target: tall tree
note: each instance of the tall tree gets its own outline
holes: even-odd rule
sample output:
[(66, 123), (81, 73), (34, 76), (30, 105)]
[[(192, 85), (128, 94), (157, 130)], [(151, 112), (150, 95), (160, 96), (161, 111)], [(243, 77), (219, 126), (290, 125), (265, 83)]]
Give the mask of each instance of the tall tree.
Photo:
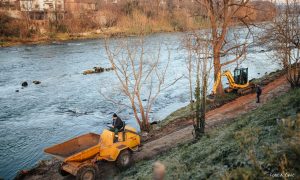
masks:
[[(193, 122), (195, 138), (200, 138), (204, 133), (205, 129), (206, 99), (208, 87), (208, 78), (212, 68), (211, 48), (209, 38), (210, 35), (207, 32), (197, 33), (194, 32), (185, 38), (185, 47), (188, 52), (187, 63), (187, 67), (189, 74), (190, 89), (191, 93), (193, 92), (191, 83), (195, 78), (196, 82), (195, 91), (194, 97), (195, 96), (195, 100), (196, 105), (195, 110), (195, 118), (193, 118)], [(192, 79), (192, 74), (197, 77), (193, 78)], [(191, 95), (191, 100), (193, 98), (192, 93)], [(192, 108), (192, 112), (194, 111)]]
[(264, 27), (265, 29), (265, 34), (261, 38), (262, 42), (270, 46), (270, 48), (275, 50), (274, 59), (278, 60), (282, 66), (286, 71), (286, 76), (292, 88), (296, 87), (300, 87), (300, 9), (299, 4), (300, 6), (300, 0), (285, 0), (280, 6), (278, 5), (277, 13), (278, 13), (277, 17), (270, 23)]
[[(245, 55), (247, 46), (247, 42), (240, 42), (237, 44), (228, 45), (229, 40), (227, 36), (230, 28), (235, 23), (239, 21), (245, 23), (244, 19), (247, 18), (247, 14), (242, 17), (238, 16), (238, 12), (243, 8), (247, 8), (247, 4), (249, 3), (249, 0), (196, 0), (200, 5), (204, 7), (207, 12), (207, 18), (210, 24), (211, 38), (210, 42), (213, 49), (214, 73), (214, 78), (216, 81), (219, 73), (220, 75), (222, 67), (234, 62), (235, 62)], [(232, 59), (228, 60), (225, 62), (221, 62), (221, 56), (226, 56), (229, 52), (233, 52), (237, 55)], [(218, 82), (217, 93), (219, 94), (224, 94), (222, 83)], [(249, 33), (246, 33), (246, 39), (248, 38), (250, 31), (249, 29)]]

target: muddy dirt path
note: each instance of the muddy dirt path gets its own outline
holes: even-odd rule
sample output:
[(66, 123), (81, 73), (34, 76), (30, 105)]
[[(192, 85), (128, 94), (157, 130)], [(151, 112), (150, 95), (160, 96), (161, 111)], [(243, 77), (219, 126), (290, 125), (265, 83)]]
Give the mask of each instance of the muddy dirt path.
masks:
[[(226, 123), (235, 118), (246, 113), (255, 109), (261, 106), (273, 98), (282, 94), (283, 94), (289, 90), (289, 85), (284, 76), (281, 77), (265, 86), (262, 88), (263, 92), (261, 96), (261, 103), (256, 103), (256, 94), (251, 94), (243, 96), (238, 98), (233, 101), (213, 110), (209, 111), (206, 116), (206, 124), (207, 130), (222, 124)], [(170, 149), (178, 145), (179, 144), (184, 143), (193, 139), (192, 131), (193, 129), (192, 122), (191, 120), (183, 123), (187, 123), (191, 124), (183, 128), (162, 137), (146, 143), (142, 146), (141, 151), (134, 153), (134, 161), (139, 161), (152, 158), (157, 155)], [(55, 160), (44, 161), (39, 167), (32, 169), (26, 176), (20, 179), (28, 179), (32, 180), (41, 179), (55, 180), (66, 179), (74, 179), (74, 177), (66, 177), (64, 178), (57, 173), (57, 167), (59, 162)], [(116, 173), (111, 166), (105, 169), (113, 171), (110, 173), (105, 174), (111, 174), (111, 176)], [(107, 179), (111, 179), (111, 177), (107, 177)]]
[[(206, 126), (208, 130), (214, 127), (227, 122), (237, 117), (255, 109), (261, 106), (271, 99), (284, 93), (288, 91), (289, 85), (284, 75), (281, 77), (262, 88), (263, 92), (261, 96), (261, 103), (256, 103), (256, 94), (250, 94), (240, 97), (235, 100), (224, 105), (220, 107), (210, 111), (206, 115)], [(169, 149), (178, 145), (178, 144), (186, 142), (193, 139), (192, 131), (194, 126), (190, 125), (180, 130), (176, 131), (156, 140), (144, 144), (141, 151), (136, 153), (135, 157), (135, 161), (139, 161), (145, 159), (150, 159), (156, 155), (161, 153)], [(192, 121), (189, 123), (192, 124)]]

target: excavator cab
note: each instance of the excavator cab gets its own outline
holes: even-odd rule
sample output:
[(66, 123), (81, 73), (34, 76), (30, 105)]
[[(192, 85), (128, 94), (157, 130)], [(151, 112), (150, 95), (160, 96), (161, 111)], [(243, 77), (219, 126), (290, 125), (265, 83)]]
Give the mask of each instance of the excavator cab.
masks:
[(234, 71), (234, 78), (235, 84), (242, 85), (244, 85), (248, 83), (248, 68), (236, 68)]
[(215, 81), (212, 92), (212, 95), (216, 94), (217, 89), (218, 85), (221, 81), (221, 76), (226, 76), (228, 81), (229, 87), (225, 88), (224, 92), (232, 92), (232, 91), (236, 92), (241, 95), (253, 92), (254, 90), (255, 85), (254, 84), (249, 82), (248, 79), (248, 68), (237, 68), (234, 70), (234, 74), (233, 76), (229, 70), (224, 71), (221, 75), (221, 73), (218, 73), (217, 79)]

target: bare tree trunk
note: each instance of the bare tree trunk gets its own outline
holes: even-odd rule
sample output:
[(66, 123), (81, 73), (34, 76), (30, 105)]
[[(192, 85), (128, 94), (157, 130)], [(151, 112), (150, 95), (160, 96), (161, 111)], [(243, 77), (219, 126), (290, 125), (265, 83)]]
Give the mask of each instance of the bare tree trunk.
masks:
[[(206, 101), (208, 82), (208, 76), (212, 68), (212, 63), (208, 63), (213, 60), (211, 56), (212, 52), (209, 45), (210, 45), (209, 36), (207, 33), (201, 33), (199, 34), (195, 33), (186, 38), (188, 42), (184, 44), (188, 51), (188, 59), (187, 64), (189, 76), (189, 80), (192, 81), (191, 75), (194, 70), (196, 78), (195, 97), (196, 102), (195, 103), (195, 115), (193, 110), (193, 119), (194, 133), (196, 140), (202, 137), (205, 131), (205, 123), (206, 105)], [(195, 70), (192, 68), (193, 60), (195, 65)], [(191, 82), (189, 86), (191, 93), (192, 91), (191, 86)]]
[[(220, 50), (218, 49), (214, 49), (213, 51), (214, 55), (213, 53), (214, 57), (214, 79), (217, 80), (218, 78), (218, 76), (221, 72), (220, 54)], [(223, 86), (221, 82), (221, 78), (220, 77), (219, 82), (215, 82), (218, 83), (217, 90), (217, 94), (222, 95), (224, 94)]]
[(200, 124), (199, 126), (201, 135), (202, 134), (204, 134), (205, 128), (205, 123), (206, 117), (205, 119), (206, 111), (206, 104), (207, 88), (207, 64), (205, 61), (205, 66), (203, 66), (202, 81), (203, 85), (202, 83), (202, 89), (201, 96), (202, 94), (201, 101), (201, 109), (200, 107), (201, 111)]
[(201, 133), (200, 127), (201, 115), (202, 111), (201, 110), (201, 100), (200, 96), (201, 98), (200, 85), (200, 64), (198, 61), (197, 66), (197, 73), (195, 94), (196, 100), (196, 124), (194, 124), (194, 128), (195, 136), (196, 139), (200, 138), (202, 136)]

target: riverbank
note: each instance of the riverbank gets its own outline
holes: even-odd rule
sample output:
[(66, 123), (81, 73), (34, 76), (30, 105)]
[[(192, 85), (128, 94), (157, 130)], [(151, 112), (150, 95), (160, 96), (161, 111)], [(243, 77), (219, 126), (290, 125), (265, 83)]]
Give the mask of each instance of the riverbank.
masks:
[[(202, 10), (199, 13), (198, 5), (192, 2), (192, 4), (186, 3), (182, 4), (180, 8), (176, 8), (172, 5), (168, 10), (161, 8), (156, 9), (151, 4), (143, 4), (129, 2), (115, 6), (105, 5), (96, 11), (85, 13), (82, 11), (78, 17), (67, 13), (64, 18), (53, 21), (49, 19), (37, 19), (19, 15), (11, 16), (9, 12), (4, 11), (0, 11), (0, 16), (2, 20), (0, 24), (3, 27), (0, 33), (0, 47), (4, 47), (25, 44), (34, 44), (47, 43), (55, 41), (77, 40), (86, 39), (91, 39), (107, 37), (122, 37), (134, 35), (137, 33), (149, 34), (161, 32), (179, 32), (197, 30), (210, 26), (206, 18), (206, 12)], [(263, 2), (257, 1), (249, 3), (249, 7), (242, 8), (240, 12), (236, 12), (236, 16), (242, 18), (243, 22), (232, 22), (231, 25), (237, 24), (252, 23), (250, 24), (271, 21), (276, 16), (276, 6), (269, 2)], [(244, 13), (249, 11), (247, 17)], [(253, 7), (261, 7), (259, 8), (251, 8)]]
[[(209, 28), (209, 24), (202, 22), (202, 24), (194, 24), (189, 26), (191, 27), (180, 28), (176, 26), (167, 25), (163, 26), (158, 26), (154, 27), (150, 26), (129, 28), (116, 27), (102, 28), (83, 32), (79, 33), (47, 33), (36, 35), (32, 35), (34, 36), (26, 38), (8, 37), (0, 37), (0, 47), (9, 47), (21, 45), (30, 45), (49, 44), (53, 43), (57, 44), (69, 41), (84, 40), (100, 39), (109, 38), (117, 38), (130, 37), (151, 35), (159, 33), (166, 33), (187, 32), (191, 32)], [(231, 25), (236, 27), (241, 26), (247, 27), (240, 23)], [(260, 22), (254, 23), (257, 25), (263, 25), (269, 21), (264, 22)]]
[(155, 156), (150, 160), (143, 161), (136, 163), (133, 167), (119, 175), (119, 179), (152, 179), (152, 170), (154, 162), (159, 161), (166, 166), (166, 174), (165, 179), (265, 179), (272, 178), (294, 179), (298, 179), (300, 176), (299, 154), (300, 150), (299, 138), (300, 126), (300, 89), (293, 89), (282, 95), (275, 95), (272, 100), (252, 111), (242, 115), (228, 122), (224, 125), (219, 125), (218, 127), (208, 131), (207, 134), (198, 141), (185, 143), (165, 153)]
[[(144, 142), (152, 141), (159, 138), (165, 136), (163, 135), (168, 134), (191, 125), (192, 123), (191, 119), (193, 114), (191, 110), (191, 104), (188, 105), (179, 109), (175, 111), (169, 115), (164, 119), (163, 120), (158, 122), (158, 124), (153, 127), (152, 131), (144, 138), (143, 139)], [(235, 93), (227, 93), (222, 97), (216, 96), (214, 102), (207, 101), (207, 107), (206, 112), (213, 110), (233, 101), (242, 96)], [(268, 74), (266, 74), (260, 78), (250, 80), (253, 84), (258, 84), (262, 87), (263, 87), (276, 80), (283, 76), (285, 74), (285, 70), (277, 70), (276, 72), (272, 72)]]
[[(60, 44), (56, 44), (29, 46), (21, 46), (1, 49), (1, 73), (0, 80), (2, 96), (0, 105), (1, 135), (1, 142), (3, 146), (1, 150), (0, 176), (11, 180), (19, 170), (34, 167), (39, 161), (48, 157), (43, 152), (44, 148), (82, 134), (90, 132), (100, 133), (111, 118), (109, 113), (116, 108), (99, 94), (99, 88), (111, 96), (116, 94), (111, 90), (120, 86), (117, 79), (110, 72), (88, 76), (83, 76), (82, 72), (95, 66), (110, 67), (109, 62), (106, 58), (103, 46), (104, 40), (91, 40), (87, 41), (72, 41)], [(157, 120), (162, 119), (177, 109), (187, 104), (189, 100), (188, 85), (188, 79), (183, 78), (169, 88), (164, 90), (153, 107), (153, 117)], [(172, 65), (169, 69), (169, 73), (178, 75), (186, 73), (185, 62), (186, 54), (178, 43), (185, 33), (161, 33), (144, 37), (147, 49), (156, 49), (156, 43), (165, 42), (170, 48), (172, 56)], [(267, 55), (272, 52), (260, 52), (265, 47), (250, 47), (249, 52), (249, 60), (243, 62), (243, 67), (251, 67), (249, 77), (258, 78), (267, 72), (271, 72), (281, 67), (269, 61)], [(131, 110), (126, 108), (119, 113), (131, 126), (137, 127), (134, 117), (130, 114)], [(42, 81), (40, 85), (29, 84), (27, 88), (21, 89), (22, 81), (32, 82), (34, 80)], [(175, 76), (166, 76), (166, 82), (172, 82)], [(119, 41), (113, 38), (109, 41), (110, 45)], [(137, 37), (129, 37), (130, 42)], [(160, 62), (165, 66), (166, 61)], [(233, 71), (234, 66), (228, 69)], [(109, 83), (111, 86), (102, 86)]]
[[(132, 30), (126, 29), (122, 29), (114, 27), (110, 27), (112, 28), (104, 28), (86, 32), (78, 33), (64, 33), (46, 34), (38, 36), (34, 36), (30, 38), (8, 38), (0, 37), (0, 47), (8, 47), (22, 45), (36, 45), (41, 44), (58, 43), (62, 43), (67, 41), (80, 40), (102, 39), (107, 38), (117, 38), (135, 36), (140, 35), (140, 32), (133, 32)], [(152, 30), (144, 33), (142, 34), (144, 35), (148, 35), (158, 33), (167, 32), (165, 33), (174, 32), (181, 32), (179, 31), (174, 29), (168, 28), (164, 28), (162, 29), (150, 29)]]
[[(186, 143), (193, 139), (191, 132), (193, 128), (191, 124), (191, 119), (182, 122), (189, 122), (185, 128), (178, 129), (174, 132), (165, 132), (164, 136), (157, 139), (153, 139), (150, 141), (143, 143), (143, 147), (141, 151), (135, 154), (135, 161), (139, 161), (147, 159), (157, 159), (161, 157), (160, 155), (165, 152), (177, 146), (181, 143)], [(210, 131), (216, 127), (222, 126), (222, 124), (232, 122), (234, 118), (237, 118), (242, 115), (256, 109), (260, 109), (261, 105), (255, 103), (255, 94), (248, 94), (248, 95), (240, 97), (220, 107), (208, 112), (207, 116), (207, 123), (208, 131)], [(21, 179), (65, 179), (58, 174), (56, 168), (58, 167), (59, 161), (48, 160), (46, 161), (42, 161), (34, 168), (28, 171), (24, 171)], [(263, 88), (262, 104), (267, 103), (274, 98), (287, 92), (289, 88), (289, 86), (284, 76), (279, 76), (281, 77), (275, 79)], [(138, 167), (134, 165), (134, 168), (129, 170), (122, 174), (122, 176), (130, 176)], [(148, 164), (150, 167), (153, 160), (149, 161), (143, 161), (139, 164)], [(74, 177), (68, 176), (67, 179), (71, 179)], [(151, 170), (151, 168), (147, 170), (147, 172)], [(244, 105), (241, 108), (241, 103)], [(115, 176), (115, 173), (111, 174)], [(142, 165), (142, 169), (144, 166)]]
[[(3, 18), (7, 18), (7, 22), (3, 24), (3, 26), (11, 29), (6, 32), (7, 36), (0, 34), (0, 47), (6, 47), (24, 44), (37, 44), (50, 43), (54, 42), (57, 43), (65, 41), (76, 40), (99, 39), (113, 37), (124, 37), (142, 35), (147, 35), (164, 32), (179, 32), (190, 31), (208, 27), (208, 23), (201, 18), (187, 18), (181, 11), (171, 15), (165, 14), (160, 14), (155, 17), (150, 18), (142, 10), (132, 10), (131, 15), (118, 15), (114, 18), (116, 12), (109, 12), (113, 13), (104, 17), (106, 24), (99, 24), (92, 21), (88, 18), (84, 19), (65, 19), (59, 26), (46, 21), (45, 21), (43, 26), (35, 25), (35, 22), (32, 22), (32, 29), (28, 29), (22, 20), (18, 20), (7, 17), (4, 13)], [(14, 29), (11, 24), (13, 24), (15, 20), (19, 23), (18, 29)], [(57, 26), (56, 29), (50, 28), (53, 26)], [(100, 18), (103, 16), (97, 16), (93, 18)]]
[[(32, 35), (32, 37), (25, 38), (11, 37), (0, 37), (0, 47), (9, 47), (21, 45), (28, 45), (49, 44), (54, 43), (59, 44), (67, 41), (86, 40), (98, 39), (111, 38), (117, 38), (137, 36), (141, 36), (151, 35), (159, 33), (164, 33), (187, 32), (191, 32), (209, 28), (209, 23), (200, 21), (202, 23), (196, 23), (188, 25), (185, 25), (187, 27), (180, 27), (184, 25), (173, 25), (168, 24), (160, 25), (146, 25), (142, 27), (117, 27), (117, 26), (105, 28), (101, 28), (78, 33), (64, 33), (60, 32), (54, 33), (47, 33), (35, 35)], [(270, 21), (262, 21), (264, 22), (259, 22), (251, 23), (257, 26), (264, 25)], [(239, 23), (235, 23), (230, 26), (238, 27), (240, 26), (247, 27), (243, 24)]]

